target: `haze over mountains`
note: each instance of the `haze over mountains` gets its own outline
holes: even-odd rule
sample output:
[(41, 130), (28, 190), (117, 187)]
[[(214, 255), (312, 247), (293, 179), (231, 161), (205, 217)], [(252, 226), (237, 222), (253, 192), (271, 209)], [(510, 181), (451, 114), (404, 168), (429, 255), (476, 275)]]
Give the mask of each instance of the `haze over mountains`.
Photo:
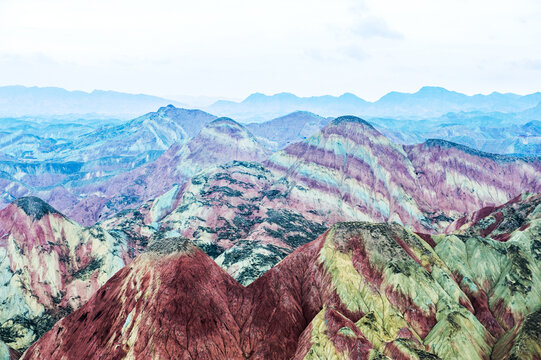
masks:
[(469, 112), (473, 111), (514, 113), (524, 111), (536, 107), (541, 101), (541, 92), (523, 96), (510, 93), (503, 94), (495, 92), (488, 95), (476, 95), (470, 96), (438, 87), (424, 87), (415, 93), (409, 93), (391, 92), (374, 102), (368, 102), (348, 92), (338, 97), (330, 96), (299, 97), (289, 93), (281, 93), (269, 96), (259, 93), (252, 94), (241, 102), (218, 101), (205, 110), (219, 115), (232, 117), (240, 121), (251, 122), (259, 122), (300, 110), (309, 111), (326, 117), (330, 116), (334, 117), (346, 114), (350, 114), (365, 117), (380, 117), (411, 118), (416, 119), (438, 117), (450, 112)]
[[(541, 94), (537, 93), (522, 96), (510, 93), (469, 96), (437, 87), (424, 87), (415, 93), (391, 92), (375, 102), (367, 102), (350, 93), (339, 96), (300, 97), (286, 93), (269, 96), (257, 93), (250, 96), (241, 102), (219, 101), (202, 109), (216, 117), (225, 116), (242, 123), (250, 123), (248, 127), (268, 148), (275, 150), (313, 134), (335, 117), (345, 114), (357, 115), (368, 120), (382, 132), (396, 142), (407, 144), (419, 143), (431, 138), (439, 138), (455, 142), (488, 152), (534, 156), (541, 153)], [(4, 104), (0, 109), (10, 116), (0, 120), (0, 140), (8, 147), (18, 147), (19, 151), (3, 151), (7, 154), (27, 157), (36, 143), (49, 158), (57, 157), (57, 150), (63, 146), (69, 149), (70, 144), (65, 141), (111, 126), (118, 125), (141, 114), (175, 102), (155, 97), (98, 91), (92, 93), (70, 92), (56, 88), (28, 88), (18, 86), (1, 88), (0, 99)], [(93, 109), (88, 112), (85, 107)]]
[(71, 115), (100, 116), (127, 119), (152, 111), (159, 107), (169, 104), (182, 105), (172, 100), (167, 100), (159, 97), (139, 94), (135, 95), (112, 91), (95, 90), (90, 93), (79, 91), (70, 91), (60, 88), (50, 87), (0, 86), (0, 117), (47, 116)]
[[(219, 116), (229, 117), (241, 122), (260, 122), (283, 116), (296, 111), (308, 111), (326, 117), (335, 117), (346, 114), (368, 117), (386, 117), (415, 119), (438, 117), (451, 112), (484, 112), (519, 113), (530, 109), (530, 116), (539, 116), (539, 110), (534, 108), (541, 102), (541, 92), (525, 95), (493, 92), (487, 95), (478, 94), (471, 96), (439, 87), (426, 86), (414, 93), (390, 92), (374, 102), (364, 100), (351, 93), (346, 93), (340, 96), (326, 95), (322, 96), (300, 97), (286, 92), (273, 95), (254, 93), (242, 101), (220, 100), (202, 109)], [(169, 104), (181, 106), (179, 102), (148, 95), (136, 95), (117, 92), (96, 90), (90, 93), (79, 91), (69, 91), (59, 88), (47, 88), (16, 86), (0, 87), (0, 117), (44, 116), (61, 115), (80, 115), (91, 114), (103, 116), (126, 118), (134, 117)]]

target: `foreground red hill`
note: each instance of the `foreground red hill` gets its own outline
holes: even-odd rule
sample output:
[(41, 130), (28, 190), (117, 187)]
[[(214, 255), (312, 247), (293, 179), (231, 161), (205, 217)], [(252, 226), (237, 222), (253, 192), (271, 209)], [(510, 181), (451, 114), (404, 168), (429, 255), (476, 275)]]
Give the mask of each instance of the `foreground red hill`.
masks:
[(419, 236), (396, 224), (375, 224), (360, 222), (336, 224), (316, 240), (298, 249), (248, 287), (241, 286), (187, 239), (180, 238), (157, 241), (149, 245), (149, 250), (115, 275), (80, 309), (58, 323), (23, 355), (23, 359), (289, 359), (343, 359), (539, 359), (541, 288), (540, 250), (541, 210), (537, 196), (525, 196), (503, 207), (513, 207), (518, 203), (533, 204), (520, 225), (506, 227), (510, 235), (506, 241), (467, 235)]

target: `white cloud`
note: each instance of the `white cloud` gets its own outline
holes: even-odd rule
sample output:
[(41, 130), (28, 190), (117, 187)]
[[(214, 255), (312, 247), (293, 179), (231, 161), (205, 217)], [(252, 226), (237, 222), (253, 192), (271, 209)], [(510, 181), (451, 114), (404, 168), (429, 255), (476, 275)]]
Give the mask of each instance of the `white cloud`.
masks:
[(351, 92), (373, 100), (389, 90), (413, 91), (426, 84), (440, 85), (466, 92), (514, 91), (523, 93), (539, 90), (541, 75), (535, 66), (525, 66), (524, 59), (541, 59), (538, 41), (541, 36), (541, 3), (535, 0), (500, 1), (396, 0), (289, 0), (229, 0), (176, 1), (170, 0), (95, 0), (91, 2), (79, 0), (0, 0), (0, 84), (52, 85), (87, 90), (98, 88), (161, 94), (218, 95), (229, 97), (241, 97), (255, 91), (270, 93), (288, 91), (303, 95)]
[(521, 65), (525, 67), (526, 69), (535, 70), (541, 70), (541, 59), (529, 59), (521, 61)]
[(358, 22), (353, 28), (353, 33), (358, 35), (364, 38), (369, 38), (376, 37), (394, 39), (402, 39), (403, 35), (397, 31), (390, 28), (390, 26), (383, 19), (374, 17), (361, 17)]

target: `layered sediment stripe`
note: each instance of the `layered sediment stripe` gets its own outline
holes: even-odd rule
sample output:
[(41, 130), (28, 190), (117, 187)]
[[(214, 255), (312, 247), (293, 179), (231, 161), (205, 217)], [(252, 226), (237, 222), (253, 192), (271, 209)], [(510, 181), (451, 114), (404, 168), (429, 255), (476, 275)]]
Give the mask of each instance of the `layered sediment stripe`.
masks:
[(272, 156), (267, 163), (271, 167), (286, 174), (287, 179), (300, 183), (307, 188), (317, 192), (305, 198), (321, 199), (327, 196), (339, 198), (341, 203), (334, 212), (340, 213), (340, 207), (351, 209), (343, 214), (343, 218), (351, 219), (370, 219), (374, 221), (397, 221), (402, 223), (419, 225), (423, 217), (416, 203), (412, 200), (411, 193), (418, 191), (414, 170), (402, 148), (393, 144), (386, 138), (361, 119), (353, 117), (339, 118), (317, 134), (301, 143), (294, 144)]

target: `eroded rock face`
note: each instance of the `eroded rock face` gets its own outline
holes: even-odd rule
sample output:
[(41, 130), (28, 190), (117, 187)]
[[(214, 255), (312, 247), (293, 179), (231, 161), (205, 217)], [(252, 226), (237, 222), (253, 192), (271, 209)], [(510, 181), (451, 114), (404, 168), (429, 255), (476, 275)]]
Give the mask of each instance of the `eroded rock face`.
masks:
[(537, 359), (541, 354), (539, 347), (539, 322), (541, 271), (534, 244), (541, 224), (541, 209), (536, 205), (524, 221), (530, 226), (516, 228), (506, 242), (478, 236), (456, 235), (420, 236), (397, 224), (360, 222), (338, 223), (315, 240), (299, 248), (247, 287), (236, 282), (203, 252), (182, 238), (157, 240), (151, 249), (118, 273), (80, 309), (57, 324), (24, 354), (24, 359), (69, 359), (76, 356), (92, 359), (151, 358), (273, 359), (332, 359), (490, 359)]
[(469, 227), (465, 225), (460, 226), (465, 220), (460, 218), (454, 226), (459, 228), (455, 235), (433, 237), (437, 243), (435, 249), (453, 272), (462, 289), (472, 300), (486, 327), (495, 335), (510, 331), (521, 324), (527, 315), (541, 308), (541, 292), (537, 284), (541, 281), (540, 263), (541, 257), (541, 207), (540, 194), (519, 196), (506, 204), (498, 207), (482, 209), (469, 217), (472, 221)]
[(99, 227), (84, 228), (66, 218), (48, 204), (35, 197), (23, 198), (19, 199), (0, 212), (0, 340), (12, 349), (23, 350), (53, 326), (55, 322), (84, 304), (96, 290), (124, 265), (125, 246), (117, 241), (103, 229)]
[(506, 242), (509, 238), (511, 233), (518, 229), (524, 230), (530, 226), (528, 220), (533, 216), (537, 216), (535, 213), (541, 201), (541, 194), (526, 194), (519, 195), (503, 205), (485, 207), (459, 219), (448, 227), (447, 232), (456, 232), (464, 235), (489, 237), (493, 239)]

